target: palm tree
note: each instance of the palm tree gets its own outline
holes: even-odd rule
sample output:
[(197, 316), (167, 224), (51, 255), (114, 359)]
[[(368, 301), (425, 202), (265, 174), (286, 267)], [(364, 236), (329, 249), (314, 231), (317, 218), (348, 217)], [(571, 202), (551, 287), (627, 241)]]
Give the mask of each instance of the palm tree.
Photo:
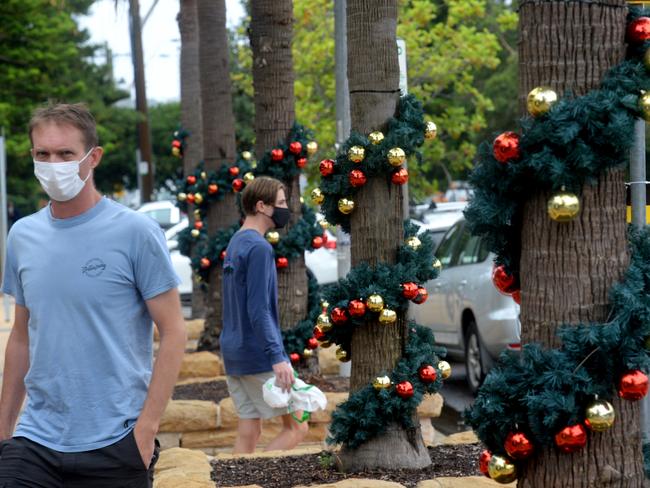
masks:
[[(197, 8), (199, 31), (199, 53), (200, 85), (203, 155), (206, 171), (217, 171), (222, 165), (234, 163), (236, 157), (235, 128), (232, 103), (225, 0), (197, 0)], [(219, 350), (219, 336), (222, 328), (221, 317), (222, 312), (221, 291), (221, 267), (215, 266), (211, 272), (205, 306), (205, 327), (198, 345), (199, 350)], [(212, 203), (208, 211), (207, 222), (209, 231), (213, 233), (220, 229), (229, 227), (239, 219), (235, 197), (232, 192), (228, 192), (225, 199), (218, 203)]]
[[(351, 112), (351, 126), (353, 131), (367, 134), (376, 130), (385, 130), (388, 119), (395, 115), (399, 96), (399, 70), (396, 43), (398, 0), (347, 0), (348, 76)], [(402, 187), (388, 184), (384, 178), (369, 178), (362, 191), (357, 194), (354, 211), (351, 215), (351, 249), (352, 265), (386, 263), (395, 264), (398, 248), (403, 239)], [(401, 356), (408, 331), (404, 314), (400, 313), (395, 327), (381, 327), (372, 319), (354, 331), (351, 345), (352, 367), (350, 388), (352, 393), (366, 385), (382, 371), (391, 371)], [(392, 424), (386, 433), (355, 449), (344, 449), (340, 459), (346, 469), (382, 468), (421, 468), (431, 463), (419, 431), (408, 432), (396, 424)]]
[[(520, 259), (522, 342), (537, 342), (549, 347), (558, 347), (556, 331), (560, 323), (606, 322), (608, 312), (608, 291), (611, 285), (622, 277), (628, 263), (626, 236), (624, 170), (613, 170), (603, 175), (595, 186), (586, 185), (581, 200), (583, 210), (578, 218), (569, 223), (558, 224), (548, 218), (546, 208), (549, 193), (539, 192), (525, 205), (521, 242), (522, 254)], [(608, 0), (596, 3), (587, 1), (571, 2), (557, 1), (525, 2), (520, 10), (520, 100), (523, 107), (528, 92), (536, 86), (549, 85), (560, 95), (569, 90), (579, 96), (597, 87), (605, 72), (623, 59), (625, 51), (624, 38), (626, 9), (624, 0)], [(547, 449), (527, 463), (520, 475), (518, 487), (644, 487), (644, 478), (638, 403), (615, 399), (616, 421), (610, 430), (592, 438), (585, 449), (570, 455)]]

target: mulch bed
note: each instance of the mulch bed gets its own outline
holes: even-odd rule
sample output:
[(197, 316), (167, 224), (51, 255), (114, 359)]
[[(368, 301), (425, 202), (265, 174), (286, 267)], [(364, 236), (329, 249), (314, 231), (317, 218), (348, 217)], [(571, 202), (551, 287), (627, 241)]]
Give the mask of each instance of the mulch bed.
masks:
[(325, 451), (319, 454), (273, 458), (243, 458), (212, 461), (212, 477), (217, 487), (250, 485), (256, 484), (265, 488), (288, 488), (301, 485), (332, 483), (348, 478), (366, 478), (396, 482), (408, 487), (415, 487), (419, 481), (447, 476), (455, 477), (479, 475), (477, 461), (482, 448), (479, 443), (459, 445), (441, 446), (428, 448), (433, 463), (428, 468), (416, 471), (379, 469), (368, 472), (343, 473), (336, 470), (330, 453)]

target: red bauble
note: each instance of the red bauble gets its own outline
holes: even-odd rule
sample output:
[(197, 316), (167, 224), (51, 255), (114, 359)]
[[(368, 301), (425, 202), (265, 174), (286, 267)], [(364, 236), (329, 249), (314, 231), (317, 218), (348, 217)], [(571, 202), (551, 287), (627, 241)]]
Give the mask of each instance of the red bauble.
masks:
[(300, 358), (300, 354), (294, 352), (290, 354), (289, 357), (292, 363), (296, 363), (299, 362)]
[(397, 384), (395, 388), (397, 395), (404, 399), (407, 399), (412, 397), (414, 393), (414, 389), (412, 384), (408, 381), (402, 381)]
[(421, 304), (425, 302), (428, 298), (428, 292), (425, 288), (420, 286), (417, 290), (417, 295), (412, 300), (413, 302), (417, 304)]
[(502, 163), (506, 163), (511, 160), (520, 158), (520, 139), (517, 133), (511, 132), (504, 132), (495, 139), (493, 143), (493, 153), (496, 160)]
[(210, 194), (214, 194), (218, 192), (218, 185), (213, 183), (208, 185), (208, 193)]
[(191, 204), (194, 204), (195, 200), (195, 195), (191, 193), (189, 194), (187, 194), (186, 201)]
[(312, 350), (317, 348), (319, 344), (318, 345), (318, 341), (316, 337), (309, 337), (311, 338), (307, 339), (306, 346), (308, 349), (312, 349)]
[(222, 261), (225, 260), (226, 256), (226, 252), (224, 249), (220, 254), (220, 258)]
[(271, 150), (271, 159), (274, 161), (281, 161), (284, 157), (284, 153), (282, 149), (275, 149)]
[(172, 147), (181, 148), (182, 144), (181, 141), (175, 139), (175, 140), (172, 141)]
[(513, 292), (511, 296), (516, 303), (520, 305), (521, 303), (521, 294), (520, 290), (517, 290)]
[(290, 143), (289, 147), (289, 151), (294, 154), (297, 155), (302, 151), (302, 146), (300, 142), (296, 141)]
[(279, 269), (287, 268), (288, 266), (288, 259), (285, 257), (278, 257), (276, 260), (276, 267)]
[(391, 182), (394, 184), (398, 185), (402, 185), (408, 182), (409, 175), (407, 169), (403, 168), (402, 168), (392, 174), (391, 177)]
[(402, 291), (402, 296), (408, 300), (411, 300), (417, 297), (418, 293), (418, 288), (419, 288), (417, 284), (413, 282), (406, 282), (401, 285)]
[(331, 312), (330, 316), (332, 321), (335, 325), (340, 325), (345, 324), (348, 320), (347, 314), (345, 310), (345, 309), (339, 307), (335, 307)]
[(648, 391), (648, 376), (639, 370), (631, 370), (622, 375), (619, 381), (618, 390), (619, 397), (628, 400), (638, 400), (644, 397)]
[(558, 448), (564, 452), (571, 453), (579, 450), (585, 446), (587, 441), (587, 433), (585, 427), (581, 424), (576, 424), (571, 426), (567, 426), (555, 435), (555, 442)]
[(355, 318), (359, 318), (364, 316), (367, 308), (365, 303), (361, 300), (355, 300), (350, 301), (348, 305), (348, 311), (350, 315)]
[(489, 478), (490, 477), (488, 467), (492, 454), (489, 450), (483, 450), (480, 455), (479, 460), (479, 469), (481, 473)]
[(508, 274), (507, 273), (504, 265), (500, 265), (493, 268), (492, 279), (493, 283), (497, 290), (506, 295), (510, 295), (519, 289), (519, 284), (516, 276)]
[(200, 263), (201, 268), (205, 269), (210, 267), (211, 263), (211, 261), (207, 258), (203, 257), (205, 258), (201, 258)]
[(627, 41), (630, 43), (641, 43), (646, 41), (650, 39), (650, 17), (639, 17), (629, 24), (627, 31)]
[(429, 365), (423, 365), (418, 370), (418, 374), (422, 382), (427, 383), (431, 383), (435, 381), (437, 377), (437, 371), (433, 366)]
[(233, 166), (228, 169), (230, 176), (235, 177), (238, 175), (239, 175), (240, 171), (239, 167), (235, 166)]
[(188, 184), (193, 185), (196, 183), (196, 176), (192, 175), (187, 176), (187, 180), (186, 178)]
[(239, 178), (235, 178), (232, 183), (232, 187), (234, 192), (239, 192), (244, 188), (245, 184), (243, 180)]
[(331, 159), (325, 159), (320, 162), (319, 166), (319, 170), (322, 176), (325, 177), (330, 176), (334, 171), (334, 166), (335, 162)]
[(202, 221), (200, 220), (196, 220), (194, 223), (194, 228), (198, 230), (200, 230), (202, 229), (204, 225)]
[(313, 336), (318, 340), (322, 340), (324, 339), (326, 335), (320, 327), (316, 326), (315, 326), (313, 330)]
[(322, 247), (324, 243), (323, 237), (317, 236), (312, 239), (312, 246), (314, 249), (318, 249)]
[(303, 158), (298, 158), (296, 162), (296, 166), (301, 169), (305, 167), (307, 163), (307, 158), (301, 157)]
[(366, 183), (367, 179), (365, 174), (361, 170), (355, 169), (349, 173), (349, 180), (350, 184), (354, 187), (358, 187), (362, 186)]
[(510, 457), (516, 460), (521, 460), (529, 457), (534, 451), (534, 446), (527, 436), (521, 432), (510, 432), (506, 438), (504, 445), (506, 451)]

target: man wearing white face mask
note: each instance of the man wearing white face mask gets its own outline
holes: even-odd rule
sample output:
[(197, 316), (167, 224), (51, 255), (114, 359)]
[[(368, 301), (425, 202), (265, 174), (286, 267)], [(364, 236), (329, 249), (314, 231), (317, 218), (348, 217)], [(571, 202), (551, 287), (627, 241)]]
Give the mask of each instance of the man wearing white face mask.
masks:
[[(7, 346), (0, 404), (0, 486), (95, 487), (152, 487), (153, 467), (159, 453), (155, 434), (180, 368), (186, 337), (177, 289), (178, 279), (173, 270), (162, 231), (154, 221), (99, 195), (91, 175), (100, 162), (104, 151), (98, 144), (94, 118), (83, 105), (59, 104), (36, 110), (29, 125), (35, 175), (51, 200), (46, 208), (15, 223), (9, 235), (2, 291), (16, 297), (15, 319)], [(152, 366), (152, 318), (160, 331), (160, 347), (156, 361)], [(18, 415), (25, 395), (28, 401), (18, 420)]]

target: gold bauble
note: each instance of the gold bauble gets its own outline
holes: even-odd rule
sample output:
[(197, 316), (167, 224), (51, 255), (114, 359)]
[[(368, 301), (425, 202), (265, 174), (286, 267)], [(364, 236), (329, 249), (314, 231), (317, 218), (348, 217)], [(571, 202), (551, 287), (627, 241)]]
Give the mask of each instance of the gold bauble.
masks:
[(506, 484), (514, 481), (517, 479), (516, 466), (505, 457), (493, 454), (488, 464), (488, 471), (490, 478), (499, 483)]
[(191, 236), (195, 238), (199, 237), (200, 233), (201, 232), (197, 229), (192, 229), (191, 232)]
[(328, 348), (332, 346), (332, 342), (328, 341), (319, 341), (319, 346), (323, 348)]
[(187, 197), (187, 194), (183, 192), (177, 194), (177, 200), (183, 202), (181, 201), (185, 201)]
[(326, 229), (329, 227), (329, 222), (325, 219), (321, 219), (319, 222), (321, 228)]
[(302, 354), (303, 358), (306, 358), (313, 357), (314, 353), (313, 350), (306, 348), (305, 348)]
[(299, 198), (301, 204), (304, 204), (304, 200), (303, 196), (300, 196), (300, 200)]
[(201, 210), (197, 208), (198, 209), (195, 209), (193, 213), (194, 213), (195, 220), (200, 220), (201, 218)]
[(558, 99), (557, 93), (552, 89), (548, 87), (537, 87), (530, 91), (527, 97), (527, 110), (533, 117), (537, 117), (546, 114), (557, 101)]
[(249, 161), (252, 157), (252, 155), (250, 151), (243, 151), (241, 154), (242, 159)]
[(613, 406), (608, 402), (604, 400), (596, 400), (587, 407), (585, 414), (585, 423), (590, 430), (597, 432), (602, 432), (608, 430), (613, 425), (615, 418), (615, 412)]
[(366, 301), (366, 305), (368, 309), (372, 312), (381, 312), (384, 307), (384, 301), (381, 296), (377, 294), (373, 294), (368, 297)]
[(391, 381), (389, 377), (387, 376), (378, 376), (380, 377), (376, 377), (373, 381), (373, 387), (377, 390), (387, 389), (391, 387)]
[(380, 312), (379, 319), (379, 323), (383, 325), (391, 325), (395, 323), (397, 319), (397, 315), (395, 311), (385, 308)]
[(204, 171), (200, 173), (200, 177), (204, 180), (208, 179), (207, 178), (207, 173)]
[(384, 139), (384, 135), (382, 132), (378, 131), (374, 131), (369, 134), (368, 138), (370, 142), (374, 145), (377, 145), (381, 143)]
[(650, 92), (643, 92), (639, 98), (639, 108), (641, 112), (643, 118), (646, 122), (650, 122)]
[(314, 188), (311, 193), (311, 199), (313, 203), (318, 205), (322, 204), (325, 199), (325, 196), (320, 189), (321, 188)]
[(345, 198), (341, 198), (338, 202), (338, 208), (341, 213), (346, 214), (350, 214), (354, 209), (354, 205), (355, 205), (353, 200)]
[(364, 160), (365, 155), (365, 151), (364, 147), (360, 146), (352, 146), (348, 151), (348, 156), (349, 160), (355, 163), (359, 163)]
[(266, 233), (266, 239), (270, 244), (274, 245), (278, 243), (280, 239), (280, 234), (276, 231), (270, 231)]
[(398, 147), (396, 147), (389, 150), (387, 155), (388, 161), (392, 166), (397, 167), (402, 165), (406, 160), (406, 156), (404, 150)]
[(415, 251), (416, 251), (420, 248), (421, 244), (421, 242), (419, 238), (415, 236), (414, 236), (407, 238), (405, 242), (407, 246), (411, 248)]
[(553, 220), (557, 222), (566, 222), (570, 221), (576, 217), (580, 210), (580, 200), (575, 194), (567, 192), (561, 192), (552, 196), (549, 200), (547, 206), (548, 215)]
[(432, 140), (436, 138), (437, 134), (437, 128), (436, 124), (432, 121), (427, 121), (426, 123), (424, 136), (426, 140)]
[(438, 369), (442, 378), (442, 379), (446, 379), (450, 377), (452, 373), (452, 370), (450, 364), (446, 361), (443, 360), (438, 362)]
[(178, 157), (182, 156), (181, 155), (181, 152), (179, 148), (177, 147), (172, 147), (171, 151), (173, 156)]
[(252, 172), (248, 172), (244, 174), (243, 179), (246, 184), (247, 184), (253, 181), (255, 178), (254, 174)]
[(435, 256), (432, 265), (432, 266), (435, 272), (439, 275), (442, 269), (442, 264), (440, 260), (437, 258)]
[(318, 316), (317, 321), (317, 325), (323, 332), (327, 332), (332, 329), (332, 324), (330, 320), (329, 315), (326, 313), (322, 313)]
[(318, 149), (318, 145), (316, 141), (311, 141), (307, 143), (306, 147), (308, 155), (310, 155), (310, 156), (316, 153)]
[(325, 310), (329, 308), (329, 302), (325, 300), (322, 300), (320, 304), (321, 308), (325, 309)]
[(203, 201), (204, 200), (202, 194), (200, 193), (196, 193), (195, 196), (195, 203), (198, 205), (200, 205)]
[(338, 347), (335, 353), (337, 359), (341, 362), (346, 362), (350, 361), (350, 356), (348, 352), (340, 347)]

